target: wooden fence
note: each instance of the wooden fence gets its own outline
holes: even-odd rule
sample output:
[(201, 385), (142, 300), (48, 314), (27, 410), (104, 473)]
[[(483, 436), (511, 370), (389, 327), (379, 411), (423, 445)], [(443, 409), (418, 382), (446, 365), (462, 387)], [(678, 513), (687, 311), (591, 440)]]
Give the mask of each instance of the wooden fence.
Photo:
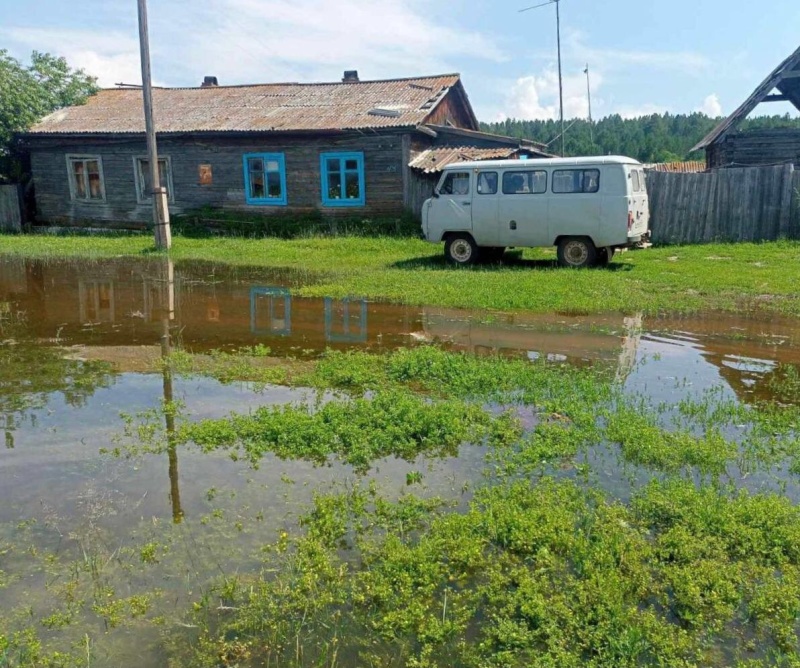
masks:
[(0, 232), (20, 232), (22, 223), (21, 208), (21, 194), (19, 186), (15, 185), (8, 185), (6, 186), (0, 186)]
[(676, 244), (721, 241), (757, 241), (784, 238), (800, 239), (800, 173), (790, 164), (776, 166), (720, 169), (702, 173), (684, 173), (646, 172), (651, 212), (651, 228), (654, 242)]

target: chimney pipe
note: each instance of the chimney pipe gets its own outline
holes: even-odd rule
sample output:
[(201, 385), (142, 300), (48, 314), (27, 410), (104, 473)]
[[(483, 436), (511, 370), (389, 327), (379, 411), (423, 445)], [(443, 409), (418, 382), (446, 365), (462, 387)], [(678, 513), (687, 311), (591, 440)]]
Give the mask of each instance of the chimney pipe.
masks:
[(203, 88), (216, 87), (220, 86), (219, 85), (217, 77), (213, 76), (206, 76), (201, 86)]
[(343, 83), (356, 83), (360, 81), (359, 76), (357, 70), (349, 70), (344, 72), (344, 76), (342, 80)]

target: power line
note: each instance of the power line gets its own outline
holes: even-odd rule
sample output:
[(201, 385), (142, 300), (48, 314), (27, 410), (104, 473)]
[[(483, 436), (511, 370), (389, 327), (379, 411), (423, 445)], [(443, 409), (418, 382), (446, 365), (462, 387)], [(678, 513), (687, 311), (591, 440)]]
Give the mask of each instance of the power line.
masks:
[(556, 8), (557, 38), (558, 67), (559, 85), (559, 103), (561, 131), (561, 152), (562, 158), (565, 154), (565, 147), (564, 136), (566, 131), (564, 125), (563, 81), (562, 66), (561, 43), (560, 18), (560, 0), (550, 0), (546, 2), (519, 10), (519, 14), (525, 12), (554, 4)]

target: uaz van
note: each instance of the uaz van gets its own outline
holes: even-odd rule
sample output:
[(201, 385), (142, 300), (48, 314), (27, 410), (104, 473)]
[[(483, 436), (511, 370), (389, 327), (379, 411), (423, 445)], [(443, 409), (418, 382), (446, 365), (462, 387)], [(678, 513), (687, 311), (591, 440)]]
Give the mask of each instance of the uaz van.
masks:
[(454, 263), (465, 265), (481, 260), (499, 259), (507, 247), (558, 247), (558, 262), (565, 267), (584, 267), (609, 263), (616, 250), (636, 246), (649, 234), (649, 208), (643, 167), (638, 161), (624, 156), (594, 157), (491, 161), (461, 163), (447, 166), (432, 198), (423, 204), (422, 223), (425, 239), (435, 243), (444, 242), (446, 257)]

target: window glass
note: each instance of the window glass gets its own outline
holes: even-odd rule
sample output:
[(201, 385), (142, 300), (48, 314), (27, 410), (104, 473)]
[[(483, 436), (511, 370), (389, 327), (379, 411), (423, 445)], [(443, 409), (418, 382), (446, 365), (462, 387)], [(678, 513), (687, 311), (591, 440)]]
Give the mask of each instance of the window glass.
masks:
[(262, 154), (245, 156), (246, 199), (249, 204), (266, 205), (287, 205), (285, 164), (283, 154)]
[(638, 170), (632, 170), (631, 173), (632, 186), (633, 192), (640, 192), (641, 188), (640, 183), (640, 176)]
[(515, 171), (513, 172), (506, 172), (503, 176), (503, 193), (508, 195), (525, 194), (542, 194), (546, 192), (547, 188), (547, 172), (543, 171)]
[(557, 170), (553, 172), (553, 180), (552, 189), (553, 193), (563, 194), (576, 193), (595, 193), (599, 191), (600, 177), (599, 169), (575, 169), (573, 170)]
[(444, 195), (468, 195), (470, 191), (470, 172), (449, 172), (439, 192)]
[(77, 198), (81, 199), (85, 199), (86, 197), (85, 165), (84, 161), (77, 161), (73, 163), (75, 187), (75, 193)]
[(82, 157), (68, 157), (69, 170), (68, 174), (72, 188), (71, 193), (74, 200), (103, 201), (105, 197), (102, 171), (100, 159), (95, 157), (86, 158)]
[[(145, 159), (138, 159), (137, 162), (139, 174), (139, 190), (138, 195), (140, 201), (146, 200), (152, 197), (152, 189), (149, 160)], [(172, 196), (168, 161), (165, 159), (159, 159), (159, 179), (161, 187), (166, 188), (168, 197), (172, 200)]]
[(365, 191), (364, 158), (362, 153), (330, 153), (322, 155), (321, 163), (322, 167), (322, 197), (324, 205), (337, 207), (346, 206), (363, 206), (365, 202)]
[(493, 195), (497, 193), (498, 189), (498, 172), (481, 172), (478, 176), (477, 193), (484, 195)]

